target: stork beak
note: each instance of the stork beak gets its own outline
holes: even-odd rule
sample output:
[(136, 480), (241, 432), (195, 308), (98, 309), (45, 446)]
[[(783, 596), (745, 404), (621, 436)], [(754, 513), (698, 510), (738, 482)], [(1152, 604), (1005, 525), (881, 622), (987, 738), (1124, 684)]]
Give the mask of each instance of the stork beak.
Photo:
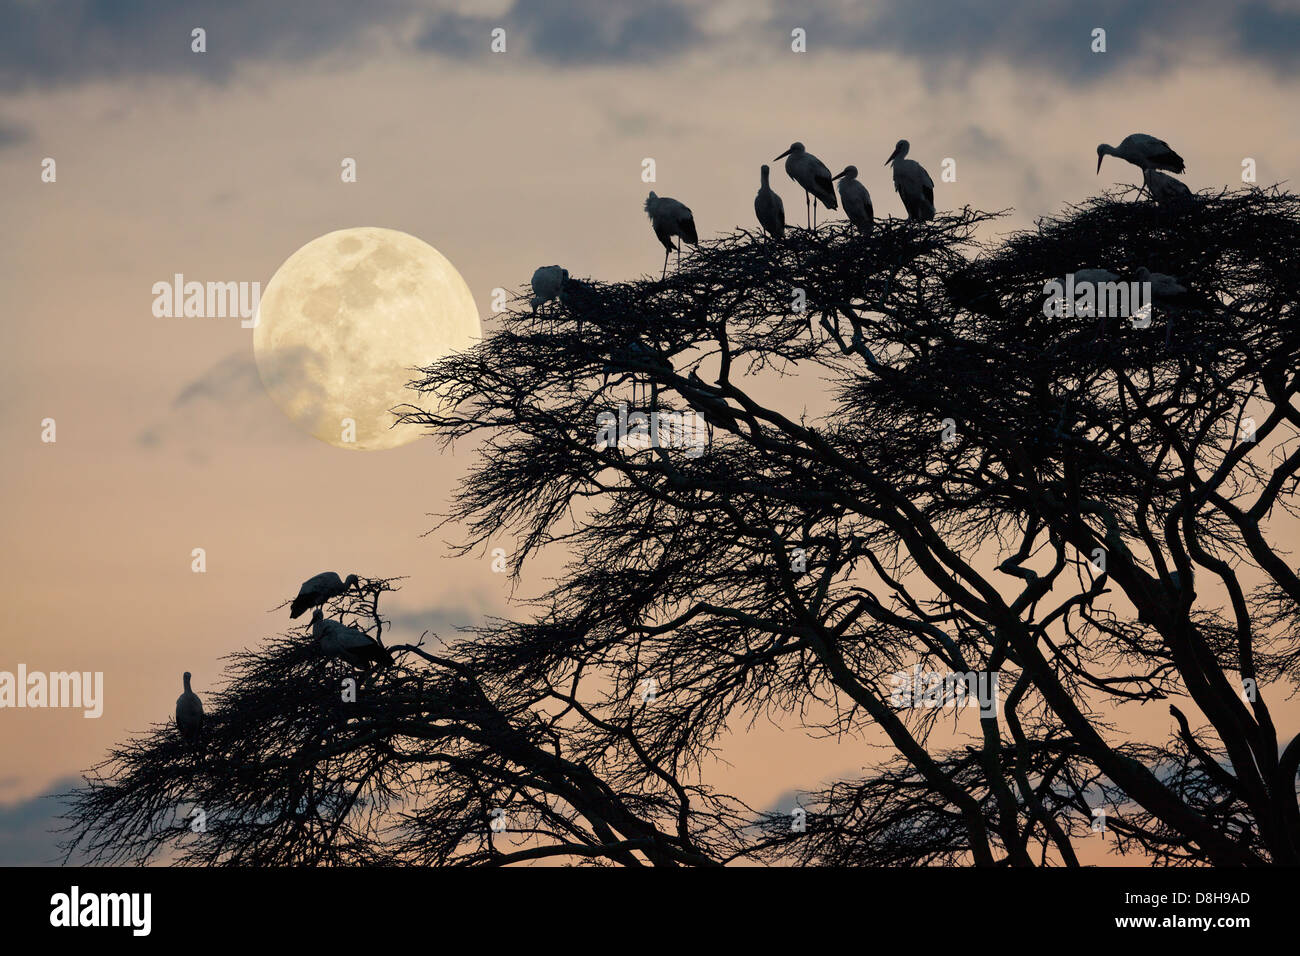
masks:
[(774, 162), (789, 155), (792, 150), (788, 149), (778, 156), (774, 158), (773, 162)]
[(837, 180), (841, 178), (847, 174), (847, 168), (840, 173), (832, 177), (832, 181)]
[(896, 157), (898, 153), (897, 147), (890, 155), (886, 161), (881, 165), (889, 165)]
[(1099, 174), (1100, 168), (1102, 164), (1102, 160), (1104, 159), (1104, 155), (1099, 155), (1097, 165), (1097, 174)]

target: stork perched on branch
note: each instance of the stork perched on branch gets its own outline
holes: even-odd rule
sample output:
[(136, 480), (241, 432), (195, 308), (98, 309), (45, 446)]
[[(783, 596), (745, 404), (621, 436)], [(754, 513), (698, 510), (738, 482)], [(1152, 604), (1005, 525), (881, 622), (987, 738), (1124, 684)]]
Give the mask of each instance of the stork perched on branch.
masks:
[(788, 175), (805, 190), (806, 206), (809, 228), (815, 228), (816, 203), (809, 197), (814, 197), (829, 209), (834, 210), (838, 207), (830, 171), (828, 167), (812, 154), (807, 152), (803, 144), (796, 141), (784, 152), (772, 161), (786, 158), (785, 168)]
[(1103, 159), (1107, 154), (1122, 159), (1144, 170), (1161, 170), (1181, 174), (1185, 168), (1184, 160), (1164, 141), (1145, 133), (1134, 133), (1125, 137), (1117, 148), (1107, 144), (1100, 144), (1097, 148), (1097, 172), (1099, 173)]
[(191, 689), (191, 673), (186, 671), (183, 675), (183, 692), (177, 699), (175, 716), (177, 728), (182, 738), (188, 743), (195, 743), (201, 735), (204, 718), (204, 712), (200, 698)]
[[(693, 245), (698, 245), (698, 238), (691, 210), (678, 200), (668, 197), (660, 197), (652, 190), (645, 202), (644, 208), (652, 223), (656, 236), (666, 249), (661, 280), (665, 277), (669, 254), (676, 248), (678, 255), (678, 264), (680, 267), (680, 242), (684, 241)], [(675, 247), (673, 240), (676, 236), (679, 240)]]
[(857, 178), (859, 172), (855, 166), (850, 165), (832, 179), (840, 181), (838, 187), (840, 198), (847, 218), (864, 233), (870, 233), (875, 218), (869, 192)]
[(291, 604), (291, 619), (297, 618), (309, 608), (318, 607), (333, 598), (343, 594), (349, 589), (358, 585), (359, 580), (357, 574), (351, 574), (344, 580), (334, 571), (319, 573), (301, 584), (300, 591)]
[(895, 188), (903, 202), (909, 219), (920, 221), (932, 220), (935, 214), (934, 195), (934, 183), (927, 171), (918, 162), (906, 158), (911, 145), (906, 139), (900, 139), (885, 165), (893, 164), (893, 177)]
[(778, 240), (783, 237), (785, 225), (785, 216), (783, 202), (780, 196), (771, 189), (769, 180), (770, 167), (764, 163), (761, 167), (761, 185), (754, 202), (755, 214), (760, 224), (767, 233)]

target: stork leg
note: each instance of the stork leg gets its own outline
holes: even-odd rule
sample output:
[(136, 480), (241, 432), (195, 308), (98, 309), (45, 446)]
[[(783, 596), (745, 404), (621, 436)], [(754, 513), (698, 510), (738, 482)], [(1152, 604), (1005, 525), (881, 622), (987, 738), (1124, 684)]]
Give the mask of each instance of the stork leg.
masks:
[(810, 200), (810, 196), (807, 190), (805, 190), (806, 208), (806, 214), (808, 227), (811, 228), (811, 209), (809, 204)]
[(661, 282), (666, 275), (666, 268), (669, 256), (672, 250), (671, 245), (666, 247), (663, 269), (661, 273)]
[(677, 266), (680, 271), (681, 242), (680, 237), (677, 242)]

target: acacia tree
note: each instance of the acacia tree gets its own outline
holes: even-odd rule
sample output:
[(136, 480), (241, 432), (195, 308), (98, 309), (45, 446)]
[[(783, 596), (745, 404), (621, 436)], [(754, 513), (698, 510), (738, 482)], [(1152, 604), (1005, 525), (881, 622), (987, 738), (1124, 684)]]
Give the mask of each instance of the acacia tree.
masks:
[[(1100, 808), (1114, 849), (1173, 865), (1300, 862), (1297, 727), (1276, 727), (1271, 709), (1294, 693), (1300, 673), (1300, 582), (1285, 550), (1299, 466), (1300, 201), (1288, 193), (1252, 190), (1202, 197), (1176, 210), (1112, 194), (989, 245), (975, 231), (997, 217), (968, 210), (923, 224), (886, 219), (865, 237), (837, 224), (789, 233), (780, 244), (742, 231), (702, 246), (666, 279), (617, 283), (571, 280), (560, 300), (535, 310), (520, 298), (480, 346), (421, 371), (418, 387), (443, 399), (442, 411), (404, 410), (444, 442), (475, 440), (479, 458), (446, 519), (464, 529), (466, 554), (510, 536), (514, 574), (554, 546), (570, 553), (565, 572), (521, 620), (494, 620), (453, 642), (393, 647), (395, 666), (361, 677), (356, 702), (338, 701), (346, 665), (322, 659), (301, 631), (237, 656), (196, 754), (164, 727), (116, 751), (74, 797), (68, 845), (107, 860), (142, 860), (174, 844), (184, 862), (497, 864), (548, 857), (623, 864), (706, 865), (745, 859), (816, 864), (1073, 864)], [(726, 731), (762, 714), (856, 741), (881, 733), (896, 753), (882, 763), (863, 747), (863, 776), (803, 794), (798, 827), (787, 812), (759, 813), (708, 786), (706, 761)], [(1131, 277), (1140, 266), (1181, 276), (1186, 291), (1156, 302), (1150, 321), (1047, 314), (1043, 284), (1094, 265)], [(602, 414), (648, 393), (647, 411), (697, 413), (709, 426), (704, 451), (597, 439)], [(996, 674), (998, 699), (948, 729), (947, 710), (897, 696), (899, 673)], [(387, 581), (374, 580), (326, 609), (379, 635)], [(791, 373), (825, 382), (827, 409), (805, 414), (772, 380)], [(1167, 733), (1143, 740), (1124, 726), (1136, 707), (1168, 700)], [(193, 834), (175, 807), (205, 807), (206, 831)]]

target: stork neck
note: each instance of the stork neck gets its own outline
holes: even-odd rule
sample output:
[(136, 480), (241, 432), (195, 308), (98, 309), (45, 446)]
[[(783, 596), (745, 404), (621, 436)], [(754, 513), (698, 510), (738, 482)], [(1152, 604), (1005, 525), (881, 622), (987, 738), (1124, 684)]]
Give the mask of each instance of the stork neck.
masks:
[(191, 692), (191, 679), (188, 674), (183, 676), (183, 680), (184, 688), (185, 692)]

